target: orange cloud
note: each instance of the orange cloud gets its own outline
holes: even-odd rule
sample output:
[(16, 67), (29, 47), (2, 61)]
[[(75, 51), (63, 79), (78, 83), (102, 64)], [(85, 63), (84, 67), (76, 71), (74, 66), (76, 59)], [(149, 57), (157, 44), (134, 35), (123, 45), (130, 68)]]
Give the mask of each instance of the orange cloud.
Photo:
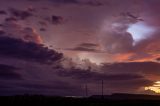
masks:
[(135, 55), (135, 53), (127, 53), (123, 54), (119, 54), (114, 56), (114, 60), (118, 61), (119, 62), (128, 61), (131, 56)]

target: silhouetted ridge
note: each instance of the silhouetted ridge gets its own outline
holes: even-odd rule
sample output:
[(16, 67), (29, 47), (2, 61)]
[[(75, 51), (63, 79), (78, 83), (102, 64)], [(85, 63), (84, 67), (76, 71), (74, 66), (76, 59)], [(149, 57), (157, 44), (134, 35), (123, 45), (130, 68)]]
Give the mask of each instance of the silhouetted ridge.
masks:
[[(115, 93), (111, 95), (103, 95), (104, 100), (105, 99), (118, 100), (160, 100), (160, 95), (152, 95), (138, 94), (134, 94), (120, 93)], [(95, 98), (99, 99), (102, 98), (102, 95), (93, 95), (89, 98)]]

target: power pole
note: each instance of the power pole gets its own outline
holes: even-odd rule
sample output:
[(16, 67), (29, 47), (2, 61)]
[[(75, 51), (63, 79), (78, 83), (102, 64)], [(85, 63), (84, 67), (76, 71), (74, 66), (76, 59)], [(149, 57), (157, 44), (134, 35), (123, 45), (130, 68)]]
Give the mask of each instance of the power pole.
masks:
[(102, 88), (101, 87), (102, 93), (101, 91), (102, 95), (101, 95), (103, 100), (104, 96), (104, 84), (103, 79), (101, 83), (103, 85), (101, 86)]
[(85, 86), (85, 96), (88, 97), (88, 87), (86, 83)]

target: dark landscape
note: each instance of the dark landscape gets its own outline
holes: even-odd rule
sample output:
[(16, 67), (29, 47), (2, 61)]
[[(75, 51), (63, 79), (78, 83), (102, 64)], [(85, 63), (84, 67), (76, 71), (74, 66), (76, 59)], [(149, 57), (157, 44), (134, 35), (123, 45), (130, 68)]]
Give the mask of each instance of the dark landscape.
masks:
[(70, 97), (52, 96), (34, 95), (26, 95), (8, 96), (1, 96), (0, 98), (0, 102), (1, 104), (12, 105), (27, 106), (31, 105), (50, 106), (56, 105), (57, 106), (61, 105), (64, 106), (122, 106), (120, 105), (126, 106), (130, 105), (131, 106), (136, 106), (134, 105), (141, 106), (159, 106), (160, 104), (160, 96), (154, 95), (150, 95), (132, 94), (113, 94), (111, 95), (106, 95), (102, 96), (100, 95), (96, 95), (88, 97)]

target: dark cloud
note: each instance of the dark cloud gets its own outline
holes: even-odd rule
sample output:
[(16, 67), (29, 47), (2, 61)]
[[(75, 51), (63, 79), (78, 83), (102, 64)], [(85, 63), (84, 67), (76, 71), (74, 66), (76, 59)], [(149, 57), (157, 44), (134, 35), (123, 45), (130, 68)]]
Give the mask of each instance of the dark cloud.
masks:
[(158, 61), (160, 61), (160, 58), (155, 59)]
[[(78, 0), (47, 0), (54, 3), (78, 3)], [(30, 1), (37, 2), (42, 0), (28, 0), (26, 1)]]
[(136, 80), (129, 80), (123, 81), (111, 82), (113, 81), (108, 82), (108, 86), (105, 87), (109, 87), (107, 88), (111, 90), (111, 92), (129, 92), (127, 93), (140, 92), (140, 93), (144, 92), (144, 90), (140, 91), (138, 90), (140, 89), (144, 88), (143, 87), (152, 85), (154, 82), (150, 80), (146, 79), (140, 79)]
[(130, 12), (124, 12), (120, 14), (125, 17), (127, 19), (131, 21), (135, 21), (136, 22), (141, 21), (145, 21), (143, 19), (137, 16)]
[(10, 8), (9, 11), (13, 17), (16, 17), (17, 19), (24, 20), (28, 18), (29, 17), (33, 16), (33, 14), (29, 11), (23, 10), (19, 10), (14, 8)]
[(34, 61), (42, 63), (48, 63), (57, 61), (61, 59), (62, 58), (62, 54), (61, 53), (57, 53), (56, 51), (48, 49), (48, 48), (38, 44), (30, 42), (25, 42), (19, 39), (17, 39), (6, 37), (0, 37), (0, 55), (2, 55), (10, 57), (15, 57), (15, 58), (27, 60)]
[(46, 26), (48, 24), (45, 22), (43, 22), (46, 21), (50, 24), (56, 25), (61, 24), (64, 22), (64, 18), (61, 16), (53, 15), (50, 17), (51, 16), (47, 17), (49, 16), (43, 18), (43, 19), (45, 21), (40, 21), (39, 22), (40, 25)]
[[(4, 89), (11, 88), (11, 87), (7, 85), (2, 85), (1, 83), (0, 88), (0, 89)], [(1, 92), (1, 91), (0, 90), (0, 92)]]
[(21, 75), (15, 72), (15, 70), (18, 70), (18, 68), (16, 68), (16, 67), (3, 64), (0, 64), (0, 79), (10, 80), (13, 79), (22, 79)]
[(71, 3), (76, 4), (80, 2), (77, 0), (48, 0), (54, 3), (58, 3), (69, 4)]
[[(29, 82), (21, 83), (23, 82), (19, 83), (16, 83), (16, 87), (12, 84), (8, 83), (7, 82), (5, 86), (0, 85), (0, 87), (2, 86), (0, 89), (0, 95), (17, 95), (17, 94), (21, 95), (28, 94), (33, 94), (31, 95), (36, 94), (36, 95), (39, 94), (44, 95), (61, 96), (72, 96), (73, 94), (78, 96), (82, 95), (83, 89), (78, 86), (75, 86), (69, 83), (61, 81), (54, 81), (51, 83), (46, 82), (45, 85), (42, 81), (41, 83), (39, 82), (33, 82), (27, 83)], [(9, 85), (9, 84), (13, 86), (8, 86), (7, 85)], [(3, 83), (2, 81), (1, 83)]]
[(10, 18), (6, 18), (5, 21), (17, 21), (17, 18), (13, 17), (8, 17)]
[(0, 15), (7, 15), (7, 12), (3, 10), (0, 10)]
[(63, 49), (66, 50), (76, 51), (80, 51), (93, 52), (100, 52), (98, 50), (90, 48), (80, 47), (77, 47), (73, 48)]
[[(82, 5), (95, 6), (100, 6), (105, 5), (103, 3), (98, 1), (99, 0), (91, 0), (87, 1), (75, 0), (47, 0), (55, 4), (71, 4)], [(27, 1), (32, 1), (37, 2), (41, 0), (29, 0)]]
[(57, 25), (62, 23), (63, 21), (63, 17), (54, 15), (52, 15), (51, 21), (53, 22), (51, 23)]
[(91, 43), (83, 43), (78, 45), (81, 47), (89, 47), (87, 48), (92, 47), (90, 48), (95, 47), (100, 46), (97, 44)]
[(76, 87), (70, 85), (69, 83), (60, 81), (52, 81), (52, 86), (51, 83), (42, 84), (34, 83), (32, 83), (20, 84), (18, 85), (25, 88), (29, 88), (28, 87), (32, 89), (44, 89), (42, 90), (46, 89), (57, 90), (63, 89), (62, 90), (64, 89), (69, 90), (70, 88), (70, 90)]
[(92, 71), (88, 69), (89, 70), (75, 69), (73, 68), (69, 70), (61, 70), (57, 71), (57, 74), (62, 77), (65, 77), (73, 79), (83, 84), (86, 83), (89, 85), (96, 85), (92, 87), (90, 87), (91, 93), (95, 94), (99, 88), (98, 87), (99, 83), (100, 85), (102, 80), (104, 81), (104, 91), (107, 92), (132, 92), (132, 93), (136, 91), (145, 86), (149, 86), (153, 84), (154, 83), (153, 81), (148, 79), (144, 76), (140, 74), (136, 73), (129, 73), (125, 72), (121, 73), (113, 73), (101, 72), (103, 73), (93, 71), (92, 69)]
[(0, 64), (1, 69), (0, 67), (0, 69), (5, 71), (9, 71), (16, 70), (19, 68), (16, 68), (16, 67), (3, 64)]
[(6, 33), (2, 30), (0, 30), (0, 34), (4, 34)]
[(126, 63), (128, 62), (123, 63), (123, 62), (121, 63), (106, 64), (104, 63), (103, 67), (102, 65), (102, 69), (104, 72), (113, 73), (125, 73), (123, 72), (128, 73), (138, 73), (152, 75), (160, 75), (160, 71), (159, 73), (160, 67), (160, 63), (154, 62), (132, 62)]
[(134, 74), (124, 74), (126, 73), (120, 74), (107, 74), (103, 73), (93, 72), (88, 69), (89, 70), (75, 69), (71, 68), (73, 69), (68, 70), (70, 71), (62, 70), (57, 71), (58, 75), (65, 77), (71, 77), (75, 79), (87, 81), (90, 81), (103, 80), (116, 81), (114, 80), (118, 81), (123, 80), (125, 81), (126, 80), (130, 80), (143, 79), (144, 77), (140, 75)]
[(46, 31), (46, 29), (44, 28), (40, 28), (40, 31)]
[(99, 45), (98, 44), (90, 43), (82, 43), (78, 45), (76, 46), (78, 47), (73, 48), (69, 48), (64, 50), (78, 51), (91, 52), (102, 53), (102, 51), (98, 50)]
[(42, 10), (49, 10), (49, 8), (47, 7), (42, 7)]
[(36, 12), (36, 8), (35, 8), (31, 6), (30, 5), (27, 9), (27, 11), (32, 12)]
[(29, 1), (34, 1), (35, 2), (40, 0), (26, 0)]
[(98, 1), (89, 1), (85, 3), (85, 5), (96, 6), (103, 6), (104, 4)]
[(100, 2), (97, 0), (98, 1), (94, 0), (84, 1), (86, 2), (79, 0), (48, 0), (54, 3), (63, 4), (74, 4), (83, 5), (96, 6), (101, 6), (104, 4)]

